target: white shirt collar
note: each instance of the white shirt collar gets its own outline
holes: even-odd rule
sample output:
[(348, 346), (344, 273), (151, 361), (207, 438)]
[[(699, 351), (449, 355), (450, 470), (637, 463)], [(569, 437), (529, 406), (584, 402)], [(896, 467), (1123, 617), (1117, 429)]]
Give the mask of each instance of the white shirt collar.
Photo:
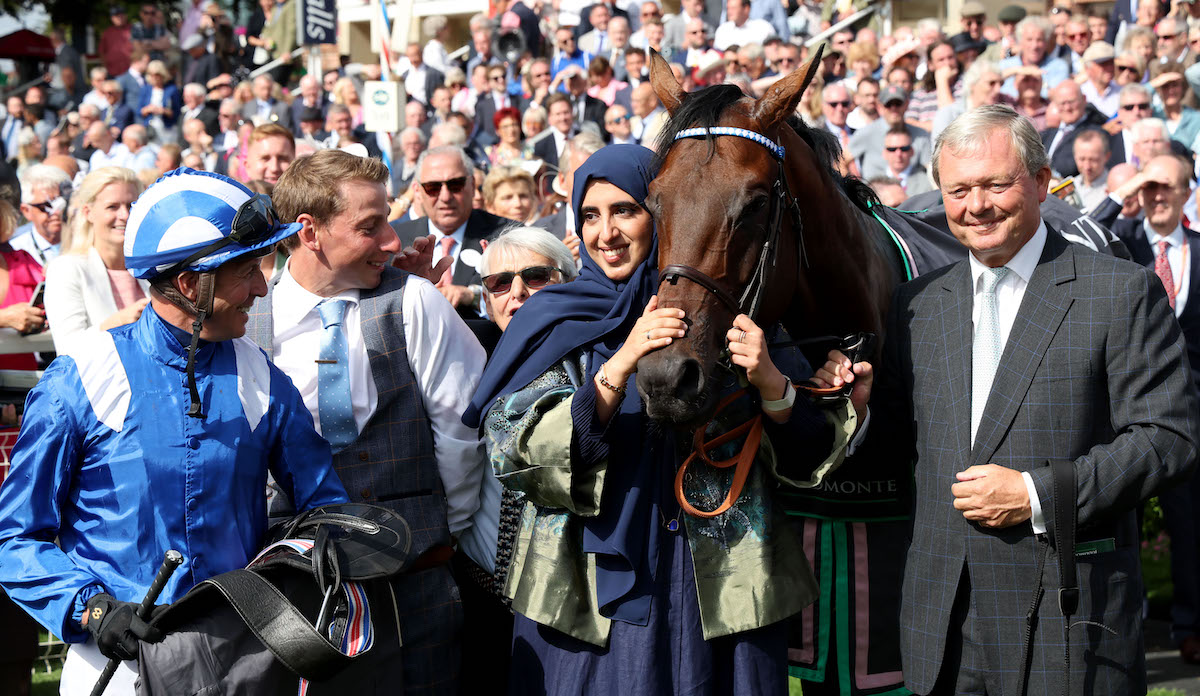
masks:
[(293, 327), (316, 308), (318, 304), (326, 299), (336, 299), (347, 300), (355, 304), (359, 301), (360, 293), (358, 289), (348, 290), (328, 298), (319, 296), (302, 287), (290, 273), (290, 259), (282, 270), (280, 279), (274, 290), (273, 309), (276, 324), (281, 327)]
[[(1005, 265), (1025, 283), (1029, 282), (1043, 251), (1048, 234), (1044, 221), (1040, 221), (1037, 231)], [(986, 266), (977, 259), (971, 252), (968, 256), (972, 278), (973, 293), (978, 290), (980, 278)]]
[(445, 236), (450, 236), (455, 239), (458, 248), (461, 248), (465, 237), (465, 229), (470, 216), (468, 214), (468, 221), (464, 221), (454, 232), (448, 235), (436, 227), (431, 219), (428, 220), (428, 226), (429, 234), (435, 235), (435, 242), (440, 244), (441, 238)]
[(1153, 251), (1157, 254), (1157, 247), (1160, 242), (1165, 241), (1172, 247), (1181, 246), (1184, 242), (1184, 236), (1181, 223), (1178, 223), (1172, 232), (1165, 236), (1160, 234), (1153, 229), (1147, 220), (1143, 220), (1143, 227)]

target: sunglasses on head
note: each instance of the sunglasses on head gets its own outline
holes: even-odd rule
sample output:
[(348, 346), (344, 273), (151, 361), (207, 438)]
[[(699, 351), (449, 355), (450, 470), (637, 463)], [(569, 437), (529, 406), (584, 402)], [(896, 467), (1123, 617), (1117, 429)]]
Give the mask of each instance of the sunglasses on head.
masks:
[(428, 197), (435, 197), (439, 195), (443, 185), (448, 189), (451, 194), (457, 194), (464, 190), (468, 178), (464, 176), (443, 181), (421, 182), (420, 186)]
[(488, 292), (494, 295), (502, 295), (510, 290), (514, 279), (519, 275), (526, 286), (531, 289), (539, 289), (553, 282), (555, 275), (560, 270), (551, 266), (531, 266), (516, 272), (509, 271), (492, 274), (482, 278), (482, 284)]
[(155, 276), (155, 280), (162, 278), (168, 278), (182, 271), (197, 260), (204, 258), (234, 243), (247, 247), (256, 245), (269, 239), (279, 226), (279, 220), (270, 198), (263, 194), (255, 194), (240, 206), (233, 219), (230, 234), (199, 250)]

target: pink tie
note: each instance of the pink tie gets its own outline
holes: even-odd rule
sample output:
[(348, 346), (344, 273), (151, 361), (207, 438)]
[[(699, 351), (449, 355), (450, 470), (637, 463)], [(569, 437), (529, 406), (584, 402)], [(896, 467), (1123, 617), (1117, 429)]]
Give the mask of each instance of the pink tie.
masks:
[[(455, 243), (455, 239), (449, 235), (445, 235), (440, 241), (444, 257), (453, 258), (452, 253)], [(444, 286), (452, 284), (452, 268), (448, 268), (443, 274), (438, 283), (439, 286)]]
[(1158, 254), (1155, 260), (1155, 272), (1162, 282), (1166, 290), (1171, 308), (1175, 309), (1176, 297), (1175, 284), (1167, 256), (1167, 252), (1170, 246), (1167, 241), (1161, 241), (1158, 245)]

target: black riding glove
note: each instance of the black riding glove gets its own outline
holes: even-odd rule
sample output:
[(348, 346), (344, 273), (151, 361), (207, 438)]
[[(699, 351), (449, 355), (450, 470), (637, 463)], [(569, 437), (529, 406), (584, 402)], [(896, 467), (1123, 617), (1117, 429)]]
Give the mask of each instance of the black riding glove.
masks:
[(163, 639), (163, 633), (136, 615), (139, 605), (132, 602), (121, 602), (108, 594), (102, 593), (92, 597), (86, 604), (87, 629), (94, 638), (99, 649), (103, 655), (112, 659), (129, 660), (138, 658), (138, 641), (159, 642)]

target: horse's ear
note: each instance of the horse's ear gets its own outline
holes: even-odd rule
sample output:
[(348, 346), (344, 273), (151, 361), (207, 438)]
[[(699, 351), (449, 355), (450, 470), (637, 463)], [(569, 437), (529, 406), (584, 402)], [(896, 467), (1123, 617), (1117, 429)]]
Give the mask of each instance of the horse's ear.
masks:
[(785, 121), (795, 110), (799, 101), (819, 68), (824, 48), (822, 43), (809, 61), (787, 76), (770, 86), (764, 96), (757, 101), (752, 114), (763, 130), (768, 130)]
[(682, 102), (684, 95), (683, 89), (676, 79), (667, 61), (654, 49), (650, 49), (650, 81), (659, 100), (670, 114), (673, 114)]

